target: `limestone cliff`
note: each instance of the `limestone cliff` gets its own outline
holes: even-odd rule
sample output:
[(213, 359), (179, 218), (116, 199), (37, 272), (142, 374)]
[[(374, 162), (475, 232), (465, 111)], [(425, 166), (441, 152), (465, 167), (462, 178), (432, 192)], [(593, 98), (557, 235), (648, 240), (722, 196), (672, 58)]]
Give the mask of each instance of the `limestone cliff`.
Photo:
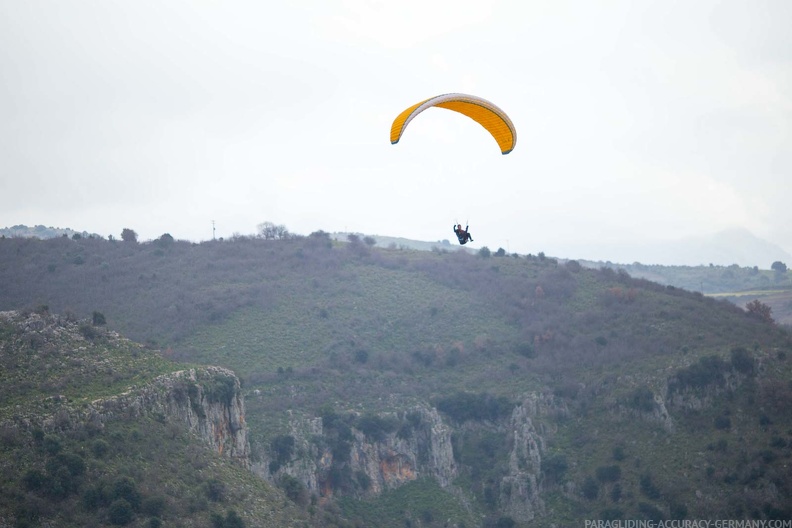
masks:
[(340, 491), (370, 496), (425, 476), (434, 478), (442, 488), (449, 486), (458, 473), (451, 442), (451, 428), (444, 423), (436, 409), (428, 406), (416, 406), (407, 411), (382, 415), (392, 424), (399, 424), (399, 428), (372, 436), (353, 426), (349, 428), (348, 440), (332, 444), (327, 438), (333, 435), (323, 425), (321, 418), (290, 414), (290, 435), (294, 438), (296, 449), (293, 457), (272, 471), (271, 460), (265, 460), (254, 463), (253, 470), (265, 478), (273, 480), (285, 473), (301, 481), (309, 491), (323, 497), (329, 497)]
[(146, 415), (183, 425), (215, 451), (238, 461), (247, 468), (250, 464), (244, 401), (238, 379), (232, 371), (218, 367), (193, 368), (150, 377), (148, 382), (127, 385), (117, 394), (88, 401), (86, 395), (97, 388), (97, 379), (124, 387), (123, 379), (140, 378), (140, 372), (163, 368), (157, 354), (114, 333), (70, 317), (50, 315), (45, 309), (38, 312), (0, 312), (0, 322), (3, 331), (2, 349), (8, 367), (3, 377), (9, 385), (13, 385), (18, 401), (26, 403), (5, 411), (5, 424), (27, 427), (41, 427), (46, 430), (73, 429), (88, 423), (100, 428), (110, 419), (130, 420)]
[(427, 407), (419, 407), (411, 410), (414, 422), (410, 429), (400, 429), (401, 434), (395, 433), (384, 435), (379, 441), (369, 438), (361, 431), (353, 430), (354, 438), (350, 459), (350, 467), (354, 474), (361, 472), (368, 477), (369, 486), (366, 492), (375, 495), (386, 489), (391, 489), (425, 475), (433, 477), (441, 487), (447, 487), (456, 475), (457, 470), (451, 443), (451, 430), (442, 420), (436, 409)]
[(542, 487), (542, 453), (546, 450), (545, 443), (547, 437), (553, 435), (554, 427), (547, 418), (568, 413), (567, 407), (553, 396), (539, 393), (529, 393), (523, 397), (519, 405), (515, 407), (508, 422), (507, 439), (511, 449), (509, 453), (507, 474), (501, 479), (499, 502), (502, 511), (519, 522), (526, 522), (543, 515), (545, 511), (545, 505), (541, 497)]
[(133, 388), (117, 396), (93, 401), (87, 411), (83, 411), (85, 419), (100, 423), (107, 419), (120, 418), (126, 419), (155, 414), (163, 415), (168, 421), (182, 424), (216, 452), (233, 459), (246, 467), (250, 466), (249, 456), (250, 452), (245, 421), (245, 409), (239, 381), (232, 371), (224, 368), (210, 366), (205, 368), (183, 370), (160, 376), (145, 386)]

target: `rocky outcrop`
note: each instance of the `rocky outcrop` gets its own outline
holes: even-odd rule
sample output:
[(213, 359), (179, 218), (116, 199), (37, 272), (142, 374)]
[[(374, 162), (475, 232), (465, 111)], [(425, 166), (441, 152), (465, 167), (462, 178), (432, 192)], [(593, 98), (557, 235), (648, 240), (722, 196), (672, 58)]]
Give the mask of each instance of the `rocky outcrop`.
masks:
[[(451, 442), (451, 428), (444, 423), (436, 409), (428, 406), (416, 406), (405, 412), (381, 415), (391, 423), (399, 423), (398, 431), (382, 432), (374, 438), (353, 426), (349, 428), (350, 438), (348, 442), (328, 446), (321, 418), (304, 416), (290, 413), (290, 433), (295, 442), (294, 457), (272, 472), (271, 460), (266, 458), (253, 464), (253, 471), (269, 480), (276, 480), (283, 474), (290, 475), (304, 484), (309, 491), (323, 497), (331, 496), (345, 486), (349, 488), (343, 491), (365, 496), (372, 496), (425, 476), (434, 478), (442, 488), (449, 486), (458, 473)], [(346, 475), (352, 485), (339, 480), (339, 475)]]
[(364, 473), (367, 477), (369, 485), (366, 493), (376, 495), (386, 489), (392, 489), (425, 475), (433, 477), (441, 487), (448, 487), (457, 473), (451, 441), (451, 430), (442, 420), (436, 408), (420, 407), (410, 411), (414, 417), (414, 427), (400, 429), (401, 434), (393, 433), (386, 435), (378, 442), (369, 438), (361, 431), (353, 430), (354, 438), (350, 459), (350, 467), (354, 474)]
[[(9, 420), (9, 424), (29, 428), (34, 426), (53, 431), (78, 428), (86, 424), (102, 428), (107, 421), (117, 419), (132, 420), (145, 416), (154, 416), (168, 422), (181, 424), (219, 454), (232, 458), (246, 467), (250, 466), (250, 452), (245, 421), (245, 406), (238, 378), (228, 369), (210, 366), (177, 371), (159, 376), (144, 384), (130, 386), (122, 393), (88, 402), (81, 400), (78, 404), (59, 394), (39, 398), (42, 391), (30, 381), (31, 393), (37, 396), (29, 400), (26, 410), (21, 409)], [(148, 354), (154, 362), (155, 354), (113, 332), (68, 317), (52, 315), (45, 309), (38, 312), (0, 312), (0, 320), (9, 327), (4, 351), (15, 365), (24, 365), (31, 369), (39, 362), (44, 362), (49, 378), (39, 382), (50, 386), (65, 385), (64, 379), (79, 380), (89, 384), (97, 376), (122, 376), (121, 357), (139, 358), (142, 370)], [(72, 396), (80, 393), (72, 388)]]
[(217, 453), (233, 459), (246, 467), (250, 466), (250, 449), (247, 436), (244, 400), (240, 390), (240, 382), (233, 372), (225, 368), (209, 366), (199, 369), (189, 369), (160, 376), (145, 386), (133, 388), (117, 396), (93, 401), (85, 413), (85, 420), (101, 423), (112, 418), (135, 418), (145, 415), (162, 415), (170, 422), (182, 424)]
[(509, 454), (507, 474), (501, 479), (499, 503), (503, 512), (517, 521), (526, 522), (544, 514), (545, 506), (541, 497), (542, 485), (541, 468), (542, 454), (545, 450), (545, 439), (554, 432), (547, 423), (546, 418), (568, 413), (566, 406), (551, 395), (536, 393), (531, 393), (524, 396), (521, 402), (513, 411), (509, 421), (507, 434), (508, 444), (512, 446)]
[(57, 408), (55, 412), (33, 420), (29, 418), (20, 420), (24, 426), (38, 425), (45, 430), (58, 430), (73, 429), (88, 424), (101, 429), (109, 420), (132, 420), (147, 416), (155, 416), (169, 422), (182, 425), (211, 449), (238, 462), (245, 467), (250, 467), (250, 452), (245, 421), (245, 409), (239, 381), (232, 371), (219, 367), (209, 367), (179, 371), (160, 376), (144, 386), (134, 386), (119, 395), (96, 400), (74, 409), (64, 397), (49, 398)]

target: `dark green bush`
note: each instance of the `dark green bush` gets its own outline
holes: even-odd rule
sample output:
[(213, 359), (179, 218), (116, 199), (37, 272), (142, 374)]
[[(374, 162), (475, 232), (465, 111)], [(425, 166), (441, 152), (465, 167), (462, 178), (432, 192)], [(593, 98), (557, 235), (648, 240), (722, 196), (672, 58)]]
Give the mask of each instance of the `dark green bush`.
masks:
[(370, 440), (378, 442), (383, 442), (388, 434), (395, 432), (398, 428), (399, 424), (397, 420), (390, 418), (385, 418), (374, 414), (368, 413), (363, 415), (356, 420), (355, 427), (359, 430), (364, 433), (366, 437)]
[(702, 388), (706, 386), (722, 386), (725, 382), (724, 375), (729, 369), (729, 365), (719, 357), (714, 355), (703, 357), (697, 362), (684, 369), (680, 369), (673, 377), (669, 379), (668, 390), (671, 393), (688, 388)]
[(495, 397), (485, 393), (458, 392), (450, 396), (439, 399), (436, 403), (437, 409), (445, 413), (458, 422), (487, 420), (496, 421), (508, 415), (512, 412), (514, 405), (505, 397)]
[(136, 483), (131, 477), (124, 476), (116, 479), (113, 483), (110, 498), (113, 500), (124, 499), (135, 511), (141, 506), (141, 496)]
[(654, 484), (651, 475), (647, 473), (641, 475), (639, 482), (641, 492), (648, 498), (654, 500), (659, 499), (661, 494), (660, 491)]
[(596, 475), (597, 479), (601, 482), (615, 482), (621, 478), (621, 470), (620, 466), (616, 465), (612, 465), (610, 466), (601, 466), (596, 469)]
[(226, 486), (220, 479), (213, 478), (205, 482), (203, 486), (206, 497), (213, 502), (221, 502), (225, 499), (226, 491)]
[(655, 407), (654, 393), (648, 387), (638, 387), (630, 395), (628, 401), (628, 405), (632, 408), (642, 412), (652, 412)]
[(548, 455), (542, 462), (542, 468), (546, 477), (552, 481), (559, 483), (568, 469), (569, 466), (566, 455), (559, 453)]
[(595, 479), (588, 475), (581, 486), (581, 492), (584, 498), (590, 500), (594, 500), (598, 497), (599, 493), (599, 485)]
[(121, 498), (113, 501), (110, 505), (108, 512), (108, 517), (111, 524), (122, 526), (129, 524), (134, 519), (134, 511), (129, 502)]
[(35, 491), (40, 490), (43, 486), (46, 480), (45, 474), (41, 471), (37, 469), (29, 469), (24, 475), (22, 480), (24, 485), (25, 489), (29, 491)]
[(731, 350), (731, 362), (732, 366), (736, 371), (746, 375), (753, 375), (755, 368), (755, 360), (749, 351), (743, 347), (737, 347)]

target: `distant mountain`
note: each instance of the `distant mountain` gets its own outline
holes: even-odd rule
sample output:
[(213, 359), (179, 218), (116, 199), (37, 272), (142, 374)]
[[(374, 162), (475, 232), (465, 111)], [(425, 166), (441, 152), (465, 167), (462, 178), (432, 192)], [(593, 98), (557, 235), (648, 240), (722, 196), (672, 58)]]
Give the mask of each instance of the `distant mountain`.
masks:
[(0, 236), (10, 238), (32, 238), (47, 239), (65, 236), (71, 238), (76, 234), (82, 237), (86, 237), (102, 238), (101, 235), (84, 231), (76, 231), (70, 228), (49, 227), (42, 225), (38, 225), (31, 227), (22, 224), (9, 227), (0, 228)]
[(651, 263), (655, 264), (676, 265), (705, 265), (710, 264), (721, 265), (758, 266), (762, 269), (768, 269), (774, 261), (782, 261), (787, 262), (792, 260), (792, 256), (777, 245), (762, 239), (743, 229), (731, 229), (719, 232), (709, 236), (688, 237), (657, 246)]
[(745, 229), (729, 229), (711, 235), (693, 236), (671, 240), (629, 244), (594, 244), (584, 247), (576, 247), (566, 255), (557, 255), (566, 258), (581, 258), (622, 263), (635, 263), (680, 266), (718, 265), (727, 266), (734, 264), (746, 267), (757, 266), (761, 269), (769, 269), (774, 261), (790, 262), (792, 255), (777, 245), (760, 238)]

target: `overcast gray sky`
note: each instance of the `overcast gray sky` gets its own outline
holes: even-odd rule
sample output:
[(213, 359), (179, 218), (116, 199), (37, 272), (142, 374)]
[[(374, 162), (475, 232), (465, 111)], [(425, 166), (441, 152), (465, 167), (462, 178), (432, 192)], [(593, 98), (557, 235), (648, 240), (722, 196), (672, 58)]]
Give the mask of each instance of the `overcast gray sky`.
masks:
[[(434, 240), (452, 238), (451, 223), (469, 221), (476, 245), (514, 252), (632, 262), (641, 255), (615, 255), (619, 248), (742, 227), (792, 253), (792, 1), (657, 1), (305, 0), (301, 1), (167, 0), (0, 0), (0, 226), (43, 224), (117, 236), (127, 226), (147, 241), (167, 232), (179, 239), (210, 240), (214, 219), (218, 236), (255, 233), (257, 224), (268, 220), (303, 235), (321, 229)], [(515, 150), (504, 157), (482, 127), (463, 116), (433, 108), (413, 120), (398, 145), (389, 144), (390, 125), (399, 112), (422, 99), (449, 92), (471, 93), (492, 101), (509, 114), (519, 133)]]

